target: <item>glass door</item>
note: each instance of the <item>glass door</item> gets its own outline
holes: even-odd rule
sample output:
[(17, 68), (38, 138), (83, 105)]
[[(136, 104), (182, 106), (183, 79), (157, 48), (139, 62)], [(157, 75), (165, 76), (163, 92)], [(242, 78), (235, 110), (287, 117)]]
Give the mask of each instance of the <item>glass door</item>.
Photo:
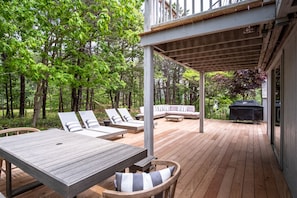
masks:
[(282, 124), (281, 114), (282, 104), (282, 74), (281, 65), (278, 66), (278, 67), (273, 70), (273, 82), (272, 91), (273, 95), (272, 104), (272, 111), (273, 119), (271, 123), (272, 123), (272, 140), (274, 151), (281, 167), (282, 167), (282, 132), (281, 128)]

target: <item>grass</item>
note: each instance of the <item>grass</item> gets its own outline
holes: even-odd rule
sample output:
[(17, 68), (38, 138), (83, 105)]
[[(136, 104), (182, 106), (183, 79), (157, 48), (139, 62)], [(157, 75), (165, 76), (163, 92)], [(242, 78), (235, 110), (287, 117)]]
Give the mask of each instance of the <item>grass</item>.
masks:
[[(17, 115), (16, 113), (14, 118), (6, 118), (6, 117), (2, 115), (0, 122), (1, 129), (19, 127), (33, 127), (32, 123), (33, 113), (27, 113), (26, 112), (25, 117), (18, 117), (18, 113)], [(62, 127), (60, 121), (58, 117), (57, 112), (48, 112), (47, 114), (47, 118), (45, 119), (38, 119), (38, 120), (36, 128), (43, 130), (45, 129), (52, 128), (60, 128)]]

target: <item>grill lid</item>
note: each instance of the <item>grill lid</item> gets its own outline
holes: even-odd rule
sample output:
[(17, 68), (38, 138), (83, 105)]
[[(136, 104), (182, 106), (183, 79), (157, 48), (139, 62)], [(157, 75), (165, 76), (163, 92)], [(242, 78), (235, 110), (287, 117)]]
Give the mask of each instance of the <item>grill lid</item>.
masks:
[(238, 106), (243, 107), (247, 106), (252, 107), (263, 107), (254, 100), (239, 100), (241, 101), (236, 101), (231, 105), (229, 106), (231, 107), (235, 107), (237, 106), (240, 107)]

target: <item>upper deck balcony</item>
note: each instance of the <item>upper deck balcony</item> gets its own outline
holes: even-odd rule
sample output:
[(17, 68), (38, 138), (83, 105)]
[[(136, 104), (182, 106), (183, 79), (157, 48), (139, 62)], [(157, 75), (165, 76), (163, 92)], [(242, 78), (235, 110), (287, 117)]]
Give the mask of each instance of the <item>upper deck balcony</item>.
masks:
[(145, 2), (145, 24), (144, 33), (141, 34), (141, 42), (142, 46), (152, 46), (154, 51), (184, 66), (200, 71), (217, 71), (261, 68), (267, 70), (271, 59), (281, 43), (284, 35), (288, 33), (290, 29), (287, 25), (296, 17), (294, 13), (297, 9), (294, 0), (241, 0), (151, 0)]
[(243, 10), (250, 9), (270, 4), (275, 3), (275, 0), (267, 0), (263, 1), (255, 0), (152, 0), (150, 5), (150, 9), (146, 9), (145, 15), (149, 17), (149, 22), (152, 29), (159, 27), (164, 26), (168, 27), (168, 24), (184, 24), (188, 22), (186, 21), (194, 22), (198, 20), (203, 20), (228, 14), (234, 12), (239, 12)]
[(199, 14), (206, 14), (204, 13), (215, 11), (222, 8), (226, 8), (232, 6), (236, 6), (244, 4), (248, 1), (246, 0), (154, 0), (152, 4), (153, 9), (151, 9), (151, 25), (163, 25), (167, 22), (171, 22), (176, 21), (180, 19), (186, 19), (187, 17)]

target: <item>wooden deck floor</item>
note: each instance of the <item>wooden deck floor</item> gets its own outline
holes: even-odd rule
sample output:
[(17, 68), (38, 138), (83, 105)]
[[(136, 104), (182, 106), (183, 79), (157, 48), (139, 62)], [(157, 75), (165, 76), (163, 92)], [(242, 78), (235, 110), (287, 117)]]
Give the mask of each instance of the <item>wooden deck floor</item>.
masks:
[[(275, 159), (266, 132), (266, 124), (253, 124), (233, 123), (229, 121), (209, 120), (205, 120), (205, 133), (199, 133), (199, 120), (192, 120), (186, 119), (180, 122), (171, 122), (164, 119), (158, 119), (155, 131), (155, 155), (161, 159), (169, 159), (174, 160), (180, 163), (182, 168), (182, 173), (177, 186), (176, 194), (176, 198), (198, 198), (203, 197), (207, 198), (218, 197), (222, 198), (226, 197), (243, 197), (252, 198), (250, 197), (268, 198), (291, 197), (286, 183)], [(103, 188), (113, 188), (113, 177), (103, 182), (78, 195), (77, 198), (90, 197), (100, 197)], [(46, 187), (42, 186), (17, 197), (27, 198), (38, 197), (48, 197), (59, 198), (60, 196)], [(123, 138), (118, 139), (113, 141), (123, 142), (132, 145), (143, 146), (143, 132), (136, 134), (128, 134)], [(13, 170), (14, 185), (19, 185), (28, 182), (31, 178), (18, 169)], [(5, 195), (5, 177), (3, 173), (0, 182), (0, 191)]]

